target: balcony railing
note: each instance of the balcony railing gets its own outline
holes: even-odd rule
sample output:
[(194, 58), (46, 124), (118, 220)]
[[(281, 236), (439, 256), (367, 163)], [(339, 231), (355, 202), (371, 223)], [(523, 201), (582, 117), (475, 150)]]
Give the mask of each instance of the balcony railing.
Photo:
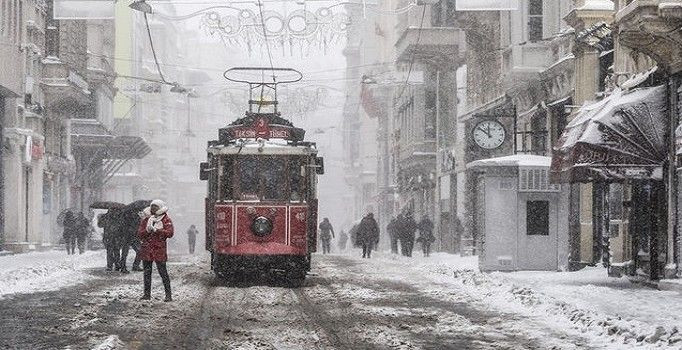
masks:
[(83, 77), (64, 63), (56, 59), (43, 59), (44, 66), (43, 77), (41, 84), (46, 98), (46, 104), (63, 103), (71, 103), (79, 105), (84, 105), (90, 103), (90, 96), (89, 85)]
[(395, 44), (397, 55), (399, 61), (406, 61), (415, 60), (430, 63), (444, 63), (455, 64), (463, 58), (466, 47), (465, 36), (465, 31), (452, 27), (440, 27), (426, 28), (408, 27), (403, 32)]
[(537, 43), (528, 43), (520, 45), (513, 45), (503, 52), (503, 74), (509, 82), (522, 80), (529, 75), (539, 73), (551, 65), (554, 61), (552, 48), (548, 43), (541, 42)]

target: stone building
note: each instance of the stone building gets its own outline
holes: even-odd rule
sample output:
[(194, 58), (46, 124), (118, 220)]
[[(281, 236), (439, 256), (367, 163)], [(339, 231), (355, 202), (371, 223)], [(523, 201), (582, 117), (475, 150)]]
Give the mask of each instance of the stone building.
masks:
[[(466, 252), (477, 253), (484, 229), (480, 194), (483, 185), (477, 172), (467, 168), (467, 164), (477, 160), (494, 158), (514, 154), (548, 156), (567, 121), (566, 106), (571, 105), (574, 80), (572, 45), (572, 32), (563, 19), (572, 7), (572, 1), (521, 0), (517, 9), (509, 11), (464, 11), (456, 13), (460, 27), (466, 28), (467, 49), (466, 70), (466, 110), (460, 112), (458, 120), (463, 130), (458, 136), (461, 140), (456, 151), (455, 166), (457, 174), (458, 216), (464, 228), (464, 244)], [(500, 129), (500, 142), (488, 145), (476, 141), (475, 130), (480, 126), (493, 125)]]
[[(577, 32), (576, 68), (576, 101), (589, 101), (574, 113), (565, 133), (555, 152), (553, 170), (557, 179), (575, 184), (571, 204), (579, 215), (579, 222), (575, 223), (571, 245), (571, 255), (576, 269), (584, 264), (601, 263), (608, 267), (611, 275), (628, 275), (656, 281), (664, 277), (678, 276), (679, 257), (678, 220), (678, 196), (677, 151), (674, 137), (679, 121), (679, 81), (680, 59), (675, 28), (680, 28), (682, 3), (678, 1), (583, 1), (576, 1), (576, 8), (567, 18)], [(612, 141), (607, 145), (592, 140), (587, 133), (595, 123), (605, 126), (599, 129), (601, 139)], [(612, 39), (613, 50), (611, 62), (605, 62), (604, 42)], [(626, 138), (614, 135), (610, 130), (619, 130)], [(609, 148), (608, 157), (604, 156), (604, 147)], [(630, 144), (639, 145), (635, 151)]]
[(348, 5), (346, 9), (351, 17), (361, 19), (348, 28), (347, 41), (343, 53), (346, 58), (346, 85), (347, 95), (344, 103), (342, 128), (344, 156), (343, 155), (345, 182), (352, 189), (344, 198), (346, 218), (350, 222), (361, 219), (368, 211), (376, 212), (377, 186), (377, 147), (376, 136), (378, 122), (376, 116), (369, 114), (362, 106), (361, 98), (363, 73), (378, 62), (378, 41), (374, 25), (377, 15), (373, 12), (368, 12), (363, 16), (362, 6)]

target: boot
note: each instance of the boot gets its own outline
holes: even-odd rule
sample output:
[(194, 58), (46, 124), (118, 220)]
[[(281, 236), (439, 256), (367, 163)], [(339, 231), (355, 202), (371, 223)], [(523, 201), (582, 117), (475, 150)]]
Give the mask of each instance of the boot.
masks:
[(164, 300), (164, 302), (172, 302), (172, 298), (171, 295), (167, 294)]
[(139, 300), (151, 300), (151, 295), (148, 295), (146, 294), (142, 296)]

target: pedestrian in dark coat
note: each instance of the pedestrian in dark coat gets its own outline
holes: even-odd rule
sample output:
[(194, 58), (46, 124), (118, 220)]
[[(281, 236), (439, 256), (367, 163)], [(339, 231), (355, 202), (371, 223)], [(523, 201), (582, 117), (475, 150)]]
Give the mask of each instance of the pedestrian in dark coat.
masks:
[(330, 253), (331, 242), (332, 238), (335, 238), (333, 228), (328, 218), (324, 218), (322, 224), (321, 222), (319, 226), (320, 232), (320, 237), (322, 245), (323, 250), (323, 254), (327, 254)]
[(414, 245), (415, 240), (415, 236), (417, 228), (417, 225), (410, 212), (408, 212), (405, 216), (403, 220), (401, 232), (401, 245), (402, 251), (404, 256), (411, 257)]
[(194, 254), (196, 242), (196, 238), (198, 234), (198, 230), (196, 229), (195, 225), (191, 225), (187, 231), (188, 241), (189, 252), (190, 254)]
[(347, 242), (349, 238), (348, 234), (346, 234), (344, 230), (342, 230), (339, 237), (338, 241), (338, 245), (339, 251), (345, 251), (346, 249)]
[(76, 242), (76, 221), (73, 213), (70, 210), (65, 213), (63, 220), (63, 226), (64, 228), (63, 233), (63, 237), (68, 255), (75, 254)]
[(85, 250), (85, 245), (87, 237), (91, 231), (90, 222), (85, 216), (83, 212), (80, 212), (76, 218), (74, 223), (75, 227), (75, 232), (79, 254), (83, 254)]
[(114, 267), (116, 271), (120, 270), (119, 261), (120, 263), (120, 256), (118, 247), (116, 227), (115, 226), (117, 221), (116, 217), (117, 212), (112, 209), (107, 211), (107, 213), (99, 215), (97, 225), (103, 229), (103, 241), (107, 254), (107, 265), (106, 270), (111, 272)]
[(119, 225), (120, 229), (118, 233), (118, 247), (120, 258), (119, 264), (121, 273), (129, 273), (127, 266), (127, 257), (131, 248), (136, 252), (135, 258), (132, 268), (133, 271), (141, 271), (140, 264), (140, 248), (141, 244), (138, 235), (138, 228), (142, 219), (140, 215), (134, 211), (130, 210), (122, 211), (119, 218), (120, 222)]
[(370, 258), (372, 249), (378, 244), (379, 240), (379, 228), (377, 223), (373, 216), (373, 213), (369, 213), (362, 219), (359, 225), (357, 234), (358, 240), (362, 246), (363, 252), (363, 258)]
[(399, 237), (398, 231), (398, 227), (397, 218), (392, 218), (386, 228), (388, 234), (390, 239), (391, 251), (394, 255), (398, 253), (398, 235)]
[(140, 257), (143, 262), (144, 270), (144, 293), (141, 300), (147, 300), (151, 299), (151, 284), (152, 266), (155, 261), (157, 269), (162, 279), (165, 291), (165, 302), (172, 301), (170, 281), (166, 266), (167, 256), (167, 249), (166, 240), (173, 237), (174, 231), (173, 223), (167, 213), (168, 209), (163, 201), (159, 200), (153, 200), (149, 208), (150, 216), (143, 219), (140, 223), (138, 233), (141, 243)]
[(426, 257), (430, 256), (430, 251), (432, 243), (435, 241), (435, 237), (433, 233), (434, 226), (432, 222), (425, 214), (422, 219), (418, 224), (419, 234), (419, 238), (416, 240), (421, 243), (423, 254)]

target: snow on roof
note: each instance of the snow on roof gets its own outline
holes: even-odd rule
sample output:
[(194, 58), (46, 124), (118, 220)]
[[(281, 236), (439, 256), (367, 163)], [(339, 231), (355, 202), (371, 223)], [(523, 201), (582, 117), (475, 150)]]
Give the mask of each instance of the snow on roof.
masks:
[(532, 155), (526, 155), (519, 154), (494, 158), (478, 160), (468, 163), (466, 168), (484, 167), (507, 166), (530, 167), (545, 167), (549, 168), (551, 164), (551, 157)]
[(578, 10), (596, 10), (613, 11), (614, 9), (614, 5), (613, 1), (609, 0), (586, 0), (583, 6), (579, 7)]

